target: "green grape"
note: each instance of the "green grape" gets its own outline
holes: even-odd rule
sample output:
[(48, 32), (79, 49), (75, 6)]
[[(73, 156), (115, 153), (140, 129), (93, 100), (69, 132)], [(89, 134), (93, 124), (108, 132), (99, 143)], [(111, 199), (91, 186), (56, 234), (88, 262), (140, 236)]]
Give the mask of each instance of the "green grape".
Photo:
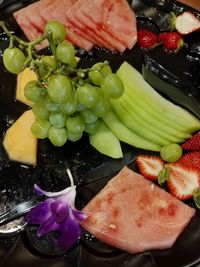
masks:
[(39, 64), (38, 73), (40, 77), (44, 77), (48, 72), (50, 69), (54, 69), (56, 68), (56, 64), (55, 60), (53, 56), (43, 56), (39, 62)]
[(18, 74), (24, 69), (24, 65), (26, 58), (23, 52), (18, 48), (6, 48), (3, 54), (3, 62), (5, 66), (8, 71), (14, 74)]
[(88, 108), (90, 108), (94, 107), (97, 102), (98, 102), (99, 98), (98, 87), (95, 87), (87, 83), (82, 86), (78, 86), (77, 91), (78, 101), (83, 105)]
[(86, 123), (85, 128), (85, 132), (87, 132), (89, 134), (93, 134), (98, 130), (100, 123), (99, 119), (98, 119), (93, 123)]
[(180, 159), (180, 158), (182, 155), (182, 149), (180, 145), (173, 143), (166, 145), (161, 148), (160, 155), (163, 160), (167, 162), (175, 162)]
[(83, 132), (76, 133), (70, 132), (68, 130), (68, 140), (72, 142), (76, 142), (76, 141), (80, 140), (83, 134)]
[(105, 96), (109, 98), (117, 98), (121, 97), (124, 91), (124, 87), (123, 83), (119, 77), (116, 74), (112, 73), (110, 74), (109, 74), (103, 79), (101, 83), (101, 87), (103, 91)]
[(99, 101), (97, 103), (91, 110), (97, 117), (102, 117), (106, 115), (109, 111), (110, 109), (110, 105), (107, 99), (106, 99), (102, 96), (100, 96)]
[(43, 104), (46, 109), (50, 112), (55, 112), (60, 110), (60, 104), (54, 102), (49, 99), (49, 97), (46, 97), (46, 98)]
[(82, 111), (86, 109), (86, 107), (82, 104), (78, 102), (77, 105), (77, 111)]
[(37, 118), (41, 119), (42, 120), (48, 120), (49, 116), (49, 111), (42, 105), (44, 104), (37, 103), (33, 105), (32, 109)]
[(85, 128), (85, 124), (83, 120), (80, 115), (77, 115), (73, 117), (69, 117), (67, 120), (66, 125), (67, 131), (74, 133), (81, 133), (83, 132)]
[(40, 82), (36, 81), (31, 81), (27, 84), (26, 85), (24, 89), (24, 94), (27, 99), (35, 103), (39, 102), (43, 100), (45, 95), (46, 95), (46, 90), (45, 88), (41, 86)]
[(87, 109), (85, 110), (84, 110), (80, 112), (81, 116), (83, 119), (85, 123), (93, 123), (99, 118), (91, 111), (93, 110)]
[(95, 64), (94, 64), (89, 72), (89, 77), (95, 85), (100, 85), (105, 76), (111, 73), (112, 73), (112, 71), (109, 65), (104, 65), (103, 67), (101, 66), (105, 63), (99, 62)]
[(49, 134), (49, 130), (51, 126), (49, 122), (45, 120), (36, 120), (36, 122), (34, 122), (31, 128), (31, 130), (34, 136), (40, 139), (42, 139), (47, 138)]
[(58, 60), (59, 60), (64, 63), (69, 64), (75, 59), (75, 57), (76, 51), (74, 47), (70, 42), (66, 41), (63, 42), (59, 44), (58, 45), (56, 49), (56, 53)]
[(69, 62), (70, 67), (75, 68), (77, 67), (78, 62), (75, 56), (70, 63)]
[(78, 105), (77, 99), (75, 95), (76, 94), (72, 94), (72, 96), (69, 101), (62, 103), (60, 106), (61, 111), (65, 114), (70, 115), (74, 113), (77, 109)]
[(49, 33), (50, 32), (52, 33), (52, 37), (55, 43), (57, 44), (64, 41), (66, 37), (66, 31), (64, 25), (57, 21), (53, 20), (50, 21), (49, 20), (45, 26), (45, 33)]
[(62, 75), (54, 75), (50, 80), (48, 83), (47, 88), (48, 94), (51, 100), (57, 103), (61, 103), (66, 102), (70, 99), (72, 92), (72, 86), (70, 80), (66, 76)]
[(64, 113), (58, 112), (54, 112), (50, 113), (49, 117), (49, 121), (51, 124), (53, 126), (57, 128), (61, 128), (65, 127), (66, 121), (66, 115), (62, 114)]
[(63, 146), (66, 143), (67, 139), (67, 132), (65, 128), (57, 128), (52, 126), (49, 130), (49, 139), (54, 146), (58, 146), (59, 147)]

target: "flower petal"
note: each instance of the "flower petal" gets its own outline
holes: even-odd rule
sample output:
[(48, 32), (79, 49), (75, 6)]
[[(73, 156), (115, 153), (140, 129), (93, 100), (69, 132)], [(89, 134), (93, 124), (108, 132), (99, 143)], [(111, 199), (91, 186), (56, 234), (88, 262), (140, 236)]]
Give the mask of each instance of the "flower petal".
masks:
[(58, 230), (60, 235), (59, 236), (57, 239), (57, 244), (63, 251), (67, 251), (70, 248), (77, 242), (80, 237), (81, 233), (81, 228), (78, 222), (75, 221), (70, 219), (70, 217), (63, 222), (64, 223), (59, 224), (59, 230)]
[(58, 199), (63, 202), (67, 203), (69, 207), (70, 206), (74, 208), (75, 206), (76, 189), (75, 187), (71, 187), (71, 190), (68, 192), (60, 196), (59, 197)]
[(48, 220), (51, 215), (50, 208), (51, 203), (55, 201), (54, 199), (50, 198), (48, 198), (38, 205), (32, 209), (25, 215), (25, 219), (28, 223), (33, 224), (40, 224)]
[(45, 235), (53, 231), (56, 231), (59, 227), (59, 226), (56, 222), (54, 217), (52, 215), (48, 220), (42, 223), (38, 229), (37, 233), (38, 237), (40, 237)]
[(48, 192), (44, 190), (43, 190), (36, 184), (35, 183), (34, 188), (35, 192), (39, 195), (44, 195), (48, 197), (55, 197), (67, 194), (69, 192), (72, 190), (72, 191), (76, 189), (76, 186), (67, 187), (66, 189), (56, 192)]
[(54, 217), (56, 222), (59, 223), (60, 223), (69, 216), (69, 208), (67, 204), (59, 200), (54, 201), (51, 205), (51, 210), (52, 214)]
[(79, 220), (77, 221), (82, 221), (86, 219), (87, 217), (88, 216), (81, 211), (79, 211), (75, 209), (71, 209), (73, 215), (75, 219)]

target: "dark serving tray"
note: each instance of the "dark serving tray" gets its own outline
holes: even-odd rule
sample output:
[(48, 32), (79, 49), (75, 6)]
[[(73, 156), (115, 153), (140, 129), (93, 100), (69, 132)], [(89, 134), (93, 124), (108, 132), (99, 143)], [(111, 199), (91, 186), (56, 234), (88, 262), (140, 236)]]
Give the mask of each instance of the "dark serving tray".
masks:
[[(62, 189), (68, 185), (66, 174), (66, 167), (70, 168), (78, 185), (77, 207), (82, 208), (125, 163), (135, 170), (134, 159), (139, 151), (123, 144), (124, 160), (111, 160), (95, 151), (89, 144), (87, 136), (83, 137), (81, 141), (74, 144), (69, 142), (61, 149), (53, 147), (47, 140), (39, 141), (38, 162), (37, 167), (32, 167), (9, 161), (2, 145), (3, 134), (13, 120), (19, 117), (27, 107), (14, 99), (16, 82), (16, 77), (5, 70), (2, 63), (2, 53), (8, 45), (8, 41), (4, 33), (0, 31), (0, 144), (0, 213), (22, 201), (34, 196), (32, 185), (36, 182), (47, 190), (51, 191)], [(66, 254), (62, 255), (53, 245), (50, 238), (38, 239), (33, 226), (20, 233), (12, 236), (0, 236), (0, 267), (27, 267), (40, 267), (44, 266), (55, 267), (124, 267), (179, 267), (200, 266), (200, 215), (198, 210), (196, 216), (171, 249), (151, 251), (143, 253), (131, 255), (101, 243), (88, 233), (84, 233), (79, 243)], [(160, 46), (149, 52), (143, 51), (136, 45), (133, 49), (122, 54), (109, 53), (95, 48), (91, 53), (84, 55), (80, 63), (81, 66), (91, 66), (95, 62), (108, 59), (114, 71), (118, 68), (122, 62), (126, 60), (144, 74), (145, 79), (162, 94), (171, 100), (182, 105), (195, 114), (200, 117), (200, 83), (199, 79), (200, 69), (200, 34), (193, 33), (184, 40), (188, 43), (188, 47), (183, 49), (177, 54), (168, 53)], [(138, 28), (149, 28), (157, 32), (166, 30), (169, 25), (170, 11), (178, 13), (189, 9), (198, 14), (195, 10), (174, 1), (162, 0), (133, 0), (131, 4), (137, 15)], [(0, 16), (19, 36), (23, 36), (12, 15), (13, 12), (34, 1), (30, 0), (6, 0), (0, 6)], [(166, 89), (159, 90), (158, 84), (167, 84)], [(169, 92), (168, 88), (176, 90)], [(92, 182), (95, 178), (99, 181)], [(179, 97), (183, 97), (183, 102)]]

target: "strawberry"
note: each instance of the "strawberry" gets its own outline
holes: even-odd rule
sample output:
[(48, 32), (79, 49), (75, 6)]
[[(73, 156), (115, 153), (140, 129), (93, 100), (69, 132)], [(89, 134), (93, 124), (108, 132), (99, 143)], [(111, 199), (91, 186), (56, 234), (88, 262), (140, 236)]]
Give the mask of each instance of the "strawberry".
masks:
[(164, 42), (163, 41), (166, 37), (168, 34), (168, 32), (162, 32), (158, 35), (158, 39), (160, 42)]
[(138, 39), (138, 43), (141, 48), (148, 49), (154, 48), (158, 43), (158, 38), (156, 34), (150, 31), (143, 29), (141, 30), (139, 30), (137, 35)]
[(199, 168), (200, 171), (200, 151), (193, 151), (195, 152), (191, 152), (183, 155), (182, 156), (177, 162), (178, 163), (193, 167)]
[(164, 49), (165, 47), (168, 51), (175, 52), (176, 52), (184, 46), (184, 41), (181, 34), (177, 32), (165, 32), (158, 35), (160, 36), (157, 38), (163, 42)]
[(152, 180), (157, 180), (159, 172), (163, 169), (164, 165), (164, 162), (160, 157), (151, 155), (138, 155), (136, 159), (136, 163), (142, 175), (148, 179), (154, 181)]
[(196, 168), (190, 167), (183, 164), (175, 163), (171, 163), (164, 165), (169, 168), (170, 171), (169, 176), (167, 180), (167, 183), (170, 193), (176, 197), (181, 200), (185, 200), (190, 198), (192, 197), (195, 190), (200, 188), (200, 171)]
[(188, 11), (185, 11), (180, 15), (176, 17), (175, 23), (175, 27), (178, 32), (184, 35), (191, 33), (195, 31), (200, 30), (200, 19), (198, 18), (192, 13)]
[(183, 144), (181, 146), (183, 150), (195, 151), (200, 150), (200, 130), (198, 133), (194, 135), (191, 139), (188, 140)]

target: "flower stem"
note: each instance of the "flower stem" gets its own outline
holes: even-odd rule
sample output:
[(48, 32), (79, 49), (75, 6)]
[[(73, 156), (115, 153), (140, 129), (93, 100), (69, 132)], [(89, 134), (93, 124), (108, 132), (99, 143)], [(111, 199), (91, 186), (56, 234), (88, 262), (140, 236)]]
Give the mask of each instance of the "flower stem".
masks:
[(72, 188), (74, 185), (74, 180), (72, 175), (70, 169), (67, 169), (67, 173), (70, 180), (71, 186)]

